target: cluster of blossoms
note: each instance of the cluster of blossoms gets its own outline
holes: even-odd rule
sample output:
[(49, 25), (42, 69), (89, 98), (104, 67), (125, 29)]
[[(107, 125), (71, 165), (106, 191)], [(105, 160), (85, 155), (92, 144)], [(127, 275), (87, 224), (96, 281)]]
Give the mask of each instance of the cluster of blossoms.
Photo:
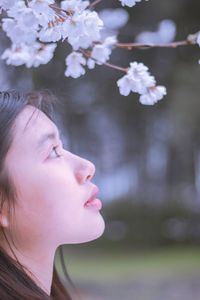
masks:
[[(137, 2), (141, 2), (141, 0), (118, 0), (121, 2), (122, 6), (126, 6), (125, 5), (129, 7), (130, 7), (134, 6)], [(145, 0), (147, 1), (149, 0)]]
[(39, 65), (48, 63), (53, 57), (53, 53), (57, 45), (53, 43), (46, 45), (36, 42), (32, 45), (32, 47), (25, 45), (27, 44), (22, 44), (19, 46), (15, 44), (12, 44), (11, 48), (6, 49), (2, 55), (1, 58), (3, 59), (7, 59), (7, 64), (18, 66), (25, 64), (27, 68), (34, 67), (38, 67)]
[(107, 37), (103, 42), (94, 46), (93, 46), (92, 50), (89, 55), (89, 58), (86, 60), (82, 53), (81, 53), (74, 51), (66, 57), (66, 62), (67, 68), (64, 75), (69, 76), (70, 76), (74, 78), (80, 77), (78, 76), (85, 74), (85, 70), (82, 65), (87, 65), (88, 69), (92, 69), (95, 67), (95, 63), (99, 65), (101, 65), (106, 62), (109, 58), (112, 51), (113, 46), (116, 44), (117, 40), (115, 36), (110, 36), (112, 37)]
[[(104, 27), (104, 23), (97, 13), (91, 9), (91, 3), (86, 0), (62, 0), (59, 5), (53, 0), (0, 0), (0, 4), (1, 12), (6, 12), (7, 16), (2, 18), (2, 28), (10, 39), (12, 43), (11, 47), (5, 50), (1, 56), (1, 59), (5, 59), (7, 64), (18, 66), (24, 65), (28, 68), (33, 67), (37, 67), (42, 64), (47, 64), (53, 57), (58, 41), (67, 42), (71, 45), (72, 51), (65, 59), (66, 66), (65, 75), (77, 78), (85, 73), (85, 67), (92, 69), (97, 65), (105, 64), (110, 58), (111, 53), (118, 41), (116, 35), (109, 36), (102, 38), (101, 31)], [(124, 69), (125, 75), (117, 81), (120, 93), (126, 97), (131, 91), (140, 94), (139, 101), (143, 104), (151, 105), (162, 99), (166, 92), (165, 86), (156, 86), (155, 78), (149, 74), (148, 68), (141, 63), (131, 62), (129, 68)], [(131, 7), (142, 0), (119, 0), (122, 6), (126, 6)]]
[(148, 67), (147, 67), (142, 63), (132, 62), (134, 63), (130, 63), (130, 66), (127, 71), (127, 74), (117, 81), (117, 85), (119, 86), (120, 92), (122, 95), (126, 96), (132, 91), (140, 94), (140, 98), (139, 99), (140, 103), (144, 104), (149, 105), (153, 104), (162, 99), (165, 94), (166, 96), (166, 88), (163, 86), (156, 86), (156, 82), (154, 76), (150, 75), (148, 71)]

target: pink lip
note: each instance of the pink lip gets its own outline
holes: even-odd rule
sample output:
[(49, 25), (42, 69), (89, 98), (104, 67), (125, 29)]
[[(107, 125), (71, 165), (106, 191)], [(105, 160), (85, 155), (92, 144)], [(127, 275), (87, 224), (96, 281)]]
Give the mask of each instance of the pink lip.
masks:
[(92, 191), (91, 196), (90, 195), (89, 199), (87, 199), (85, 203), (89, 201), (91, 201), (95, 199), (99, 191), (99, 188), (96, 186), (95, 185)]

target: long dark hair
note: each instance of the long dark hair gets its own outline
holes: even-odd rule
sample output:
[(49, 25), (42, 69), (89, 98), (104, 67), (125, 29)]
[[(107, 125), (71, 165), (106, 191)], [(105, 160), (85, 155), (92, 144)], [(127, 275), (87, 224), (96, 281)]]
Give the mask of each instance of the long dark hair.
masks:
[[(0, 211), (1, 211), (5, 201), (8, 207), (9, 218), (13, 217), (11, 208), (14, 210), (16, 198), (17, 195), (14, 183), (11, 178), (5, 164), (5, 158), (13, 139), (13, 125), (15, 120), (19, 113), (23, 110), (25, 106), (29, 104), (43, 111), (53, 122), (55, 105), (59, 104), (58, 100), (49, 90), (31, 91), (25, 92), (14, 90), (0, 91)], [(0, 244), (0, 300), (9, 300), (13, 299), (20, 300), (47, 300), (51, 299), (58, 300), (72, 300), (70, 293), (64, 286), (59, 278), (58, 273), (54, 263), (51, 292), (50, 296), (32, 280), (25, 271), (26, 267), (19, 262), (6, 236), (3, 226), (0, 226), (0, 232), (4, 237), (16, 259), (13, 259), (1, 246), (1, 241)], [(64, 273), (74, 290), (77, 291), (67, 272), (63, 259), (62, 247), (60, 246), (61, 263)], [(11, 240), (14, 242), (11, 233)]]

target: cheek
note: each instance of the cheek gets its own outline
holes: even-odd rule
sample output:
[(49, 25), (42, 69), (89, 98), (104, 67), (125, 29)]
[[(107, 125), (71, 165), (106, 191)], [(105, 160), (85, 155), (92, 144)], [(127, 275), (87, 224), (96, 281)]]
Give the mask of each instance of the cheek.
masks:
[(52, 164), (36, 166), (31, 168), (30, 166), (24, 170), (20, 170), (16, 178), (16, 182), (20, 192), (19, 197), (20, 210), (18, 214), (19, 226), (28, 232), (32, 231), (33, 236), (39, 232), (45, 236), (50, 233), (57, 232), (64, 226), (70, 227), (70, 225), (73, 220), (74, 215), (80, 214), (83, 209), (83, 201), (79, 192), (77, 183), (71, 170), (64, 165), (55, 163), (56, 164)]

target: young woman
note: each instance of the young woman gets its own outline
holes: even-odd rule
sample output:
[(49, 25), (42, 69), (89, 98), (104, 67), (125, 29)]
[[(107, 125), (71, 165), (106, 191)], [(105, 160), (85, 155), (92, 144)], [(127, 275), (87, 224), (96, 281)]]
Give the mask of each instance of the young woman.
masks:
[[(95, 172), (95, 167), (93, 163), (70, 152), (63, 148), (58, 129), (53, 120), (54, 104), (59, 101), (48, 91), (37, 91), (23, 92), (12, 90), (0, 92), (0, 300), (45, 300), (49, 299), (62, 300), (74, 299), (60, 281), (54, 263), (54, 256), (57, 248), (63, 244), (84, 243), (98, 238), (103, 234), (105, 226), (104, 220), (100, 214), (101, 204), (100, 200), (96, 199), (91, 202), (86, 201), (91, 197), (96, 198), (98, 189), (91, 181)], [(69, 282), (71, 280), (66, 271)]]

